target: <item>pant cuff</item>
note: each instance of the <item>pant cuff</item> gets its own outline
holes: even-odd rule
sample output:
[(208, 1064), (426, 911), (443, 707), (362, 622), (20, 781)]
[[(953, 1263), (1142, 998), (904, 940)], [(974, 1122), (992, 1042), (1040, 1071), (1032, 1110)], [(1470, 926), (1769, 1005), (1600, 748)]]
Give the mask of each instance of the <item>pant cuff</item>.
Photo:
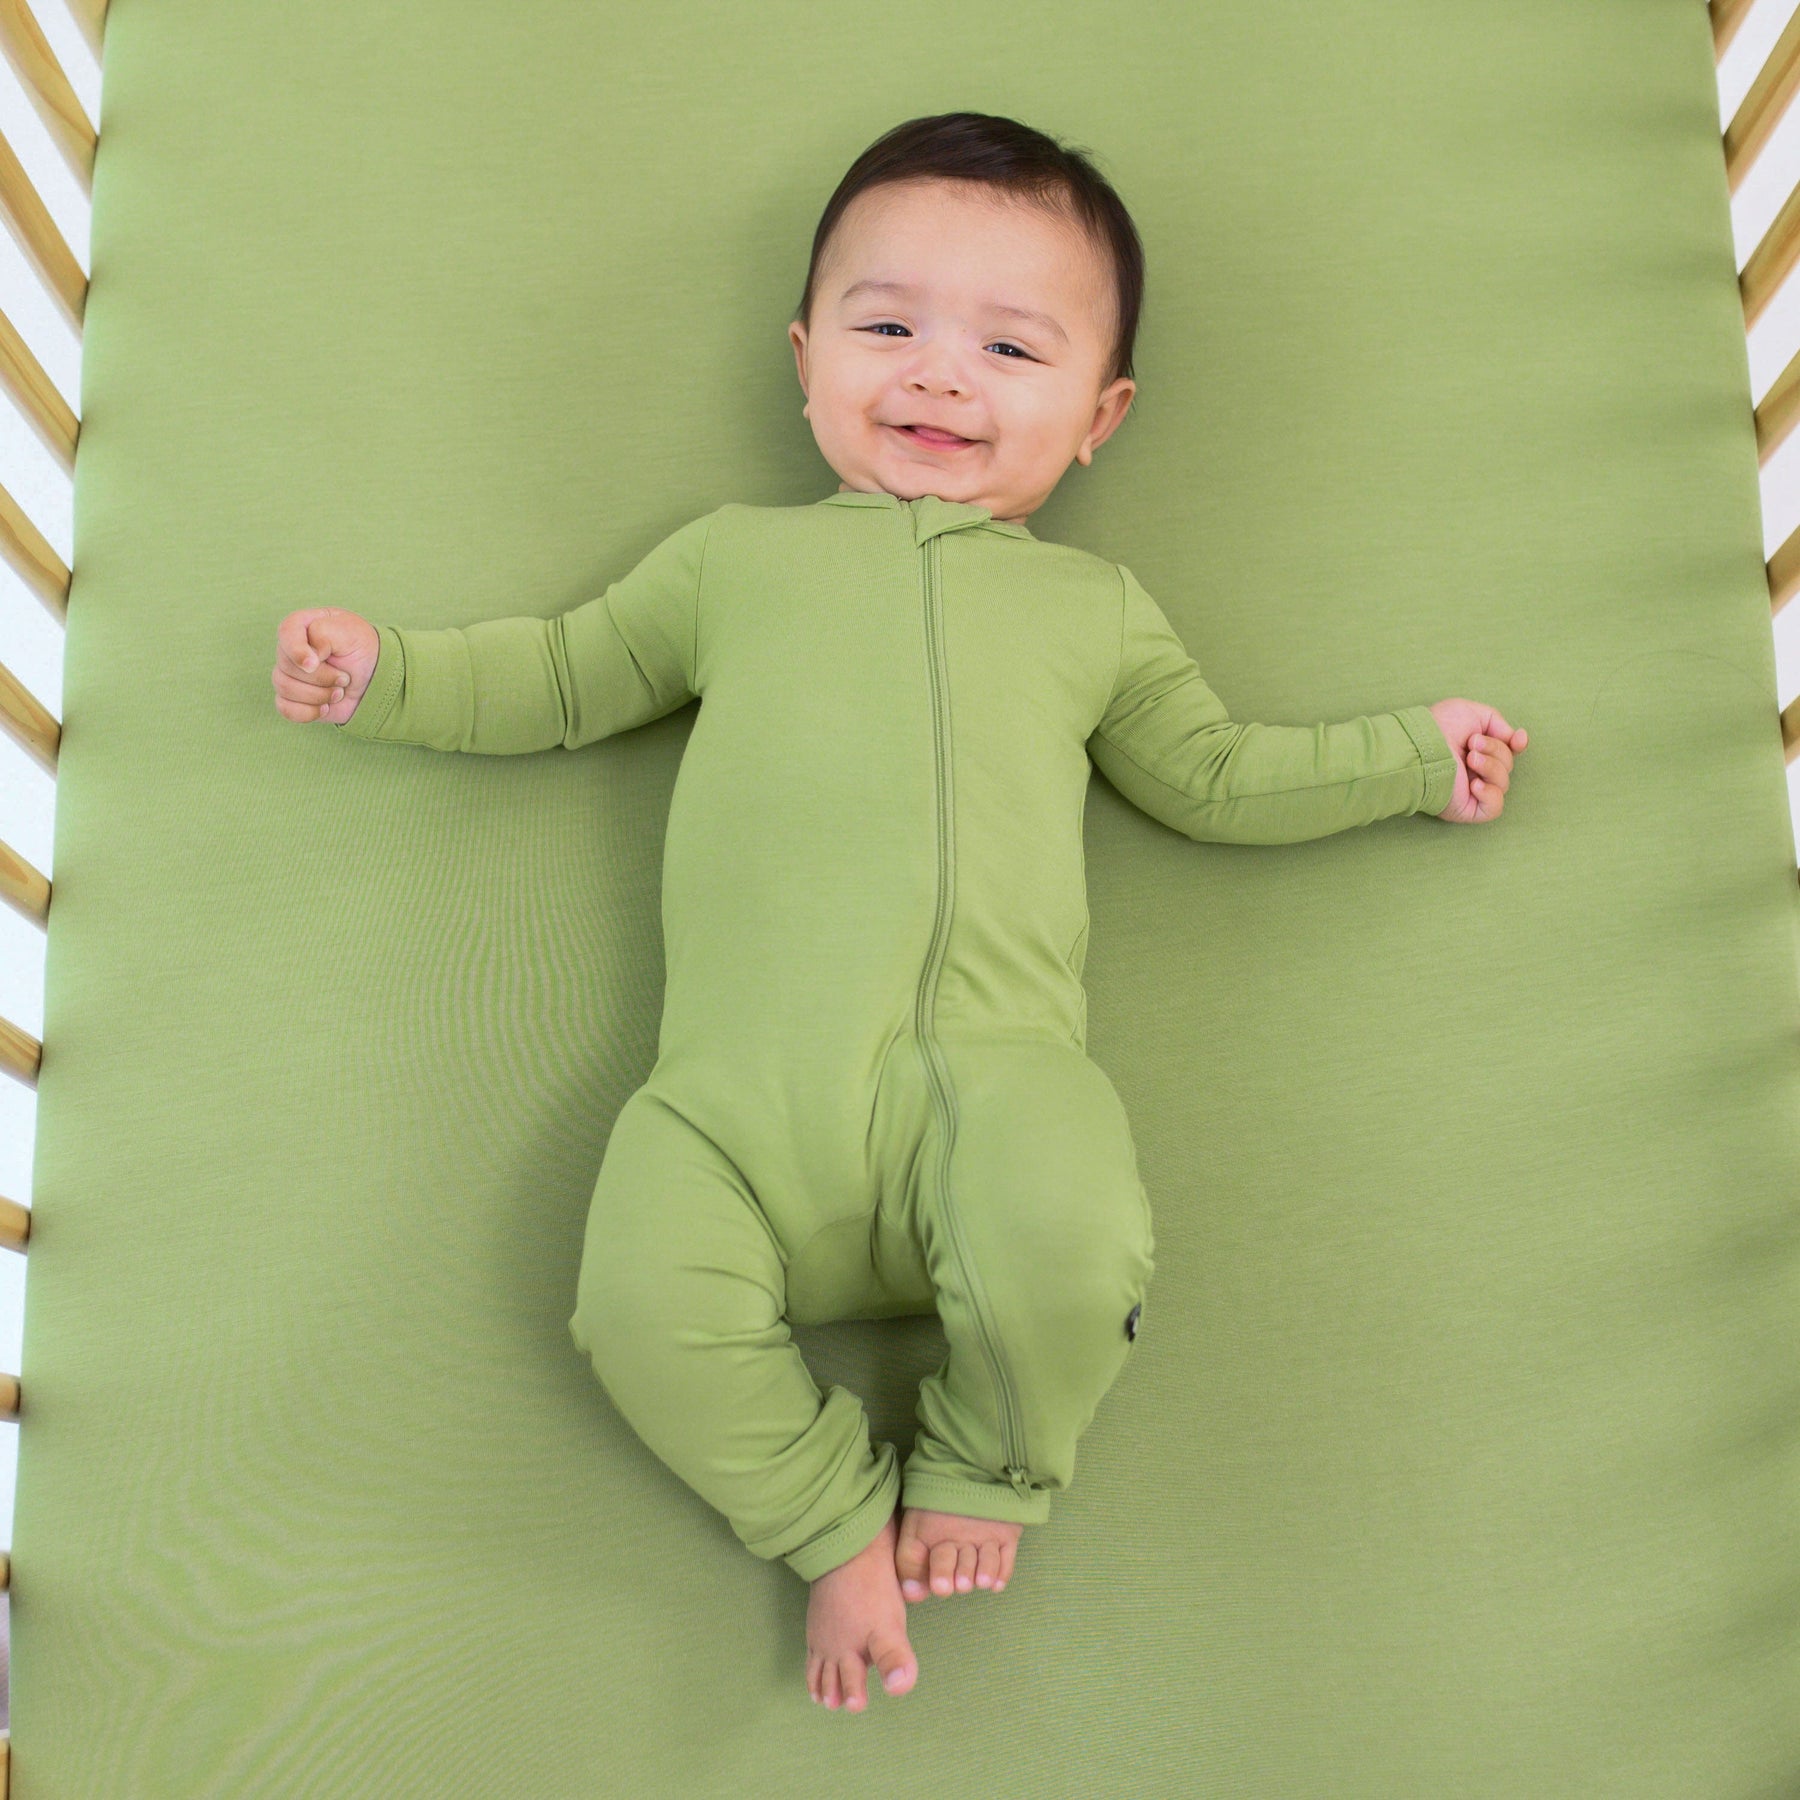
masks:
[(810, 1582), (851, 1559), (873, 1541), (895, 1510), (899, 1495), (900, 1479), (898, 1464), (890, 1445), (877, 1448), (881, 1464), (878, 1485), (855, 1511), (828, 1532), (785, 1555), (782, 1559), (803, 1579)]
[(1005, 1482), (984, 1483), (938, 1473), (904, 1473), (902, 1484), (902, 1505), (1021, 1524), (1043, 1524), (1050, 1517), (1050, 1491), (1036, 1488), (1027, 1499)]

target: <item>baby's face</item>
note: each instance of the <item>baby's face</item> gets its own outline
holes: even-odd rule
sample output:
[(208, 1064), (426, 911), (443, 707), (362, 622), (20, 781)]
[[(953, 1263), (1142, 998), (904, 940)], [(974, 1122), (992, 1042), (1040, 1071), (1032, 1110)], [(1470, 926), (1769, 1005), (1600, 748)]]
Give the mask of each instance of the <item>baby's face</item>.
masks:
[[(883, 185), (857, 195), (840, 219), (816, 281), (811, 323), (790, 326), (807, 416), (821, 451), (846, 488), (888, 492), (906, 500), (928, 494), (986, 506), (995, 517), (1021, 522), (1047, 499), (1071, 461), (1087, 462), (1124, 416), (1136, 387), (1129, 378), (1105, 381), (1113, 341), (1115, 300), (1111, 267), (1076, 225), (978, 186), (934, 180)], [(921, 425), (955, 434), (955, 442), (910, 430)]]

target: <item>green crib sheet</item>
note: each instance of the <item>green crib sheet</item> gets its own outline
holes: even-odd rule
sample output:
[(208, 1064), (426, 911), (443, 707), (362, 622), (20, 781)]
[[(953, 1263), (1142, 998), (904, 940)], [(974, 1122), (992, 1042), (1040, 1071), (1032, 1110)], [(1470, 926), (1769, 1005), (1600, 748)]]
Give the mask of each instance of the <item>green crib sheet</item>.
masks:
[[(1360, 1800), (1752, 1800), (1800, 1785), (1800, 1080), (1795, 857), (1778, 732), (1755, 457), (1706, 9), (1695, 0), (975, 6), (311, 4), (112, 3), (95, 203), (14, 1541), (13, 1777), (21, 1800), (1101, 1795)], [(661, 832), (692, 709), (585, 750), (496, 759), (346, 742), (276, 715), (268, 675), (276, 620), (315, 603), (420, 627), (570, 609), (679, 524), (728, 500), (799, 505), (836, 489), (809, 436), (785, 335), (817, 213), (853, 155), (900, 118), (965, 107), (1014, 115), (1094, 150), (1140, 221), (1150, 266), (1134, 414), (1031, 526), (1133, 567), (1237, 717), (1300, 723), (1465, 694), (1530, 731), (1501, 821), (1476, 830), (1405, 817), (1299, 846), (1197, 845), (1136, 811), (1096, 774), (1087, 814), (1089, 1046), (1129, 1108), (1158, 1231), (1156, 1302), (1052, 1523), (1027, 1534), (1009, 1589), (911, 1608), (919, 1687), (853, 1716), (812, 1706), (803, 1685), (805, 1584), (748, 1554), (622, 1423), (567, 1336), (586, 1205), (612, 1120), (655, 1056)], [(815, 1374), (853, 1387), (903, 1455), (942, 1333), (929, 1315), (801, 1329)]]

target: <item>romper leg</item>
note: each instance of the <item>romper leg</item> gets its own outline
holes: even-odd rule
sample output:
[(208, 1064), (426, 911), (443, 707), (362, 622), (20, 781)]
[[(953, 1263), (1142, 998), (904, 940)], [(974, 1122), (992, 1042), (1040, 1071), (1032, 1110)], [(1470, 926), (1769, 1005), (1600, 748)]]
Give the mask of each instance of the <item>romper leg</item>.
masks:
[(644, 1086), (626, 1100), (610, 1136), (588, 1217), (571, 1335), (623, 1417), (661, 1460), (724, 1517), (755, 1556), (782, 1559), (808, 1582), (849, 1559), (871, 1542), (894, 1511), (899, 1487), (896, 1449), (889, 1443), (871, 1444), (867, 1418), (858, 1396), (834, 1384), (824, 1399), (788, 1329), (783, 1259), (763, 1213), (733, 1162), (663, 1097)]
[[(1022, 1035), (943, 1040), (955, 1110), (946, 1178), (936, 1130), (926, 1145), (916, 1214), (950, 1352), (944, 1366), (922, 1383), (917, 1410), (921, 1430), (902, 1471), (904, 1505), (1031, 1524), (1048, 1519), (1051, 1494), (1069, 1486), (1076, 1444), (1129, 1353), (1155, 1260), (1150, 1212), (1123, 1106), (1104, 1072), (1075, 1046)], [(1024, 1476), (1009, 1480), (1000, 1396), (987, 1345), (1001, 1359), (1000, 1382), (1010, 1394), (1014, 1451), (1022, 1447)]]

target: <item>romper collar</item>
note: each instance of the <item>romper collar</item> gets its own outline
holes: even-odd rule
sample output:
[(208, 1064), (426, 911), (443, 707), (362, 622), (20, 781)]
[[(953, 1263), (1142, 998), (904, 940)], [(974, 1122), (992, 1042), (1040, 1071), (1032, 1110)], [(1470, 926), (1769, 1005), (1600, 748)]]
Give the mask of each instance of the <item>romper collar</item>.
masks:
[(973, 526), (1027, 539), (1033, 538), (1028, 528), (1016, 522), (993, 518), (989, 508), (972, 503), (946, 500), (928, 493), (913, 500), (904, 500), (885, 491), (869, 491), (849, 489), (828, 494), (818, 504), (844, 504), (904, 509), (911, 516), (915, 545), (921, 545), (930, 538), (943, 532)]

